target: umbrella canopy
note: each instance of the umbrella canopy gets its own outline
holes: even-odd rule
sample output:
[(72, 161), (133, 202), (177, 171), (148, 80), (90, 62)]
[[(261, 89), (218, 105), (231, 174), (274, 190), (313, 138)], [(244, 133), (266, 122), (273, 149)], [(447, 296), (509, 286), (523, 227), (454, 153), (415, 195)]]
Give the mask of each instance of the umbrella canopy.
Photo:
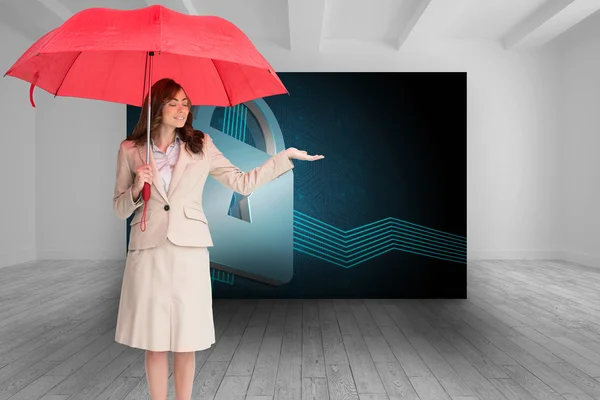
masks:
[[(194, 16), (182, 14), (159, 5), (149, 7), (132, 10), (101, 8), (86, 9), (72, 16), (59, 27), (43, 36), (26, 51), (5, 74), (31, 83), (30, 100), (34, 107), (33, 90), (35, 85), (57, 96), (85, 98), (142, 106), (146, 97), (151, 98), (151, 87), (156, 81), (169, 77), (182, 85), (192, 105), (232, 106), (254, 99), (288, 92), (272, 68), (243, 32), (227, 20), (212, 16)], [(148, 100), (146, 154), (146, 163), (150, 164), (150, 133), (151, 101)], [(145, 219), (147, 204), (151, 194), (151, 186), (146, 182), (141, 195), (145, 201), (141, 229), (145, 231)]]
[[(193, 105), (231, 106), (254, 99), (288, 92), (274, 70), (241, 30), (225, 19), (214, 16), (197, 16), (182, 14), (159, 5), (133, 10), (98, 8), (86, 9), (76, 14), (34, 43), (5, 74), (24, 80), (43, 89), (56, 96), (77, 97), (141, 106), (151, 84), (165, 77), (172, 78), (184, 87)], [(150, 64), (152, 64), (151, 82), (148, 82)]]

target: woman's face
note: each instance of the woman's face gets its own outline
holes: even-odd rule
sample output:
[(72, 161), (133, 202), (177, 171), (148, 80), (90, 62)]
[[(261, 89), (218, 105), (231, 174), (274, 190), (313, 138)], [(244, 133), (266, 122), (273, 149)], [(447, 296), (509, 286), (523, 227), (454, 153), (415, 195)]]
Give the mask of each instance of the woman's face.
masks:
[(170, 127), (176, 128), (180, 128), (184, 126), (190, 109), (190, 104), (182, 88), (176, 94), (173, 99), (166, 103), (162, 111), (162, 123)]

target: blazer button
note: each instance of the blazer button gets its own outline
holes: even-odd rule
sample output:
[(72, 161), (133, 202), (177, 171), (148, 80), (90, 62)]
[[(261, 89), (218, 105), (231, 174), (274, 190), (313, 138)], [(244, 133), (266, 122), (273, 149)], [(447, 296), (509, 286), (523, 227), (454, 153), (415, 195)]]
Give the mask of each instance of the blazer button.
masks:
[(169, 205), (165, 205), (164, 208), (165, 211), (169, 211), (170, 208)]

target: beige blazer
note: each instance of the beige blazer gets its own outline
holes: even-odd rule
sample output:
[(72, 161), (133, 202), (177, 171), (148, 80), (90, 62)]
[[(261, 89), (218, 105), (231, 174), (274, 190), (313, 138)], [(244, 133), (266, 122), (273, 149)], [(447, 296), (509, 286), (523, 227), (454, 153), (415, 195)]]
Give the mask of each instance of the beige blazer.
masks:
[(175, 244), (181, 246), (212, 247), (213, 243), (202, 204), (203, 188), (209, 174), (230, 189), (244, 195), (248, 195), (294, 167), (292, 162), (283, 151), (271, 157), (263, 164), (247, 172), (243, 172), (225, 157), (214, 144), (209, 135), (205, 134), (202, 153), (194, 154), (188, 150), (183, 141), (178, 161), (174, 168), (170, 185), (166, 194), (161, 176), (157, 169), (151, 152), (151, 164), (153, 171), (153, 182), (146, 212), (146, 230), (142, 232), (139, 225), (141, 220), (144, 202), (141, 198), (136, 203), (132, 197), (132, 188), (136, 169), (145, 163), (146, 153), (145, 145), (137, 147), (133, 141), (125, 140), (121, 143), (118, 153), (116, 179), (113, 202), (116, 215), (123, 220), (135, 213), (131, 226), (129, 249), (134, 250), (151, 248), (162, 245), (167, 238)]

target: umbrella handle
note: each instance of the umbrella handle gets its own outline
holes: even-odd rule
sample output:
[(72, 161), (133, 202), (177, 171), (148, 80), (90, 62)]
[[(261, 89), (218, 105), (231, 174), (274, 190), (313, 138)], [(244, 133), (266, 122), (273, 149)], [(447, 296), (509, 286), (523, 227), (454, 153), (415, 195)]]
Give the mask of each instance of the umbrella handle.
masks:
[(151, 187), (149, 183), (147, 182), (143, 184), (145, 185), (144, 186), (142, 190), (142, 197), (145, 202), (146, 202), (150, 199), (151, 191)]
[(149, 183), (145, 181), (142, 191), (142, 197), (144, 201), (144, 206), (142, 214), (142, 219), (140, 224), (140, 228), (143, 233), (146, 229), (147, 224), (146, 223), (146, 213), (148, 201), (150, 199), (151, 193), (151, 187)]

